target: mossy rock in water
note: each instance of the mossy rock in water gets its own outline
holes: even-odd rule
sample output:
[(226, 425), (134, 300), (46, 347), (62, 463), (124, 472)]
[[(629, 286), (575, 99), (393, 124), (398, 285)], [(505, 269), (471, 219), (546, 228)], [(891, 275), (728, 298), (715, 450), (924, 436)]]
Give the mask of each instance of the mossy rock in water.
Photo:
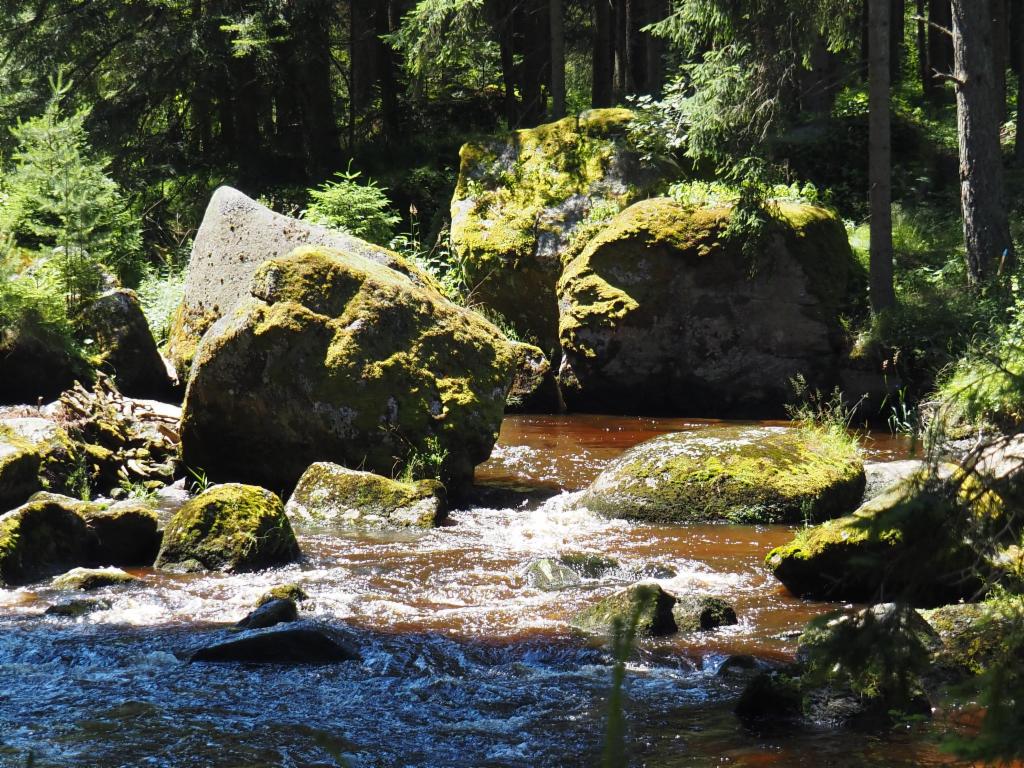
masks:
[(294, 527), (325, 528), (427, 528), (439, 524), (447, 514), (444, 487), (436, 481), (399, 482), (372, 473), (353, 470), (328, 462), (316, 462), (304, 472), (286, 505), (286, 510)]
[(569, 622), (573, 627), (591, 633), (610, 634), (618, 628), (625, 631), (635, 620), (637, 636), (660, 636), (674, 634), (678, 629), (673, 616), (674, 597), (655, 584), (643, 583), (628, 587), (575, 614)]
[(53, 494), (39, 493), (25, 504), (0, 516), (0, 584), (8, 586), (18, 585), (63, 572), (73, 567), (90, 563), (96, 546), (95, 536), (78, 513), (84, 502)]
[(728, 232), (734, 212), (730, 206), (692, 207), (662, 197), (637, 202), (610, 220), (566, 266), (558, 285), (559, 337), (563, 358), (558, 377), (567, 406), (576, 410), (707, 415), (781, 415), (791, 394), (790, 380), (800, 373), (811, 386), (827, 391), (837, 384), (846, 342), (841, 320), (862, 272), (852, 253), (841, 221), (821, 208), (781, 203), (766, 233), (746, 235)]
[(54, 588), (61, 590), (71, 590), (90, 591), (109, 586), (123, 585), (139, 581), (139, 579), (118, 568), (109, 567), (103, 568), (87, 568), (79, 567), (71, 570), (54, 578), (50, 585)]
[(579, 585), (582, 577), (573, 569), (558, 560), (551, 558), (543, 558), (532, 562), (527, 567), (524, 573), (528, 586), (542, 590), (550, 591), (563, 589)]
[(607, 573), (620, 567), (619, 561), (614, 558), (599, 553), (577, 552), (561, 552), (559, 556), (559, 561), (570, 568), (584, 578), (599, 579)]
[(122, 502), (109, 507), (89, 507), (81, 510), (81, 515), (95, 535), (97, 542), (94, 558), (99, 563), (121, 565), (152, 565), (159, 551), (162, 535), (159, 530), (159, 518), (154, 510), (140, 503)]
[(719, 597), (691, 595), (683, 597), (677, 597), (673, 610), (673, 616), (680, 632), (695, 632), (712, 630), (724, 626), (737, 625), (737, 616), (734, 608)]
[(355, 253), (303, 247), (286, 256), (268, 261), (254, 274), (250, 297), (208, 331), (195, 360), (184, 403), (181, 433), (183, 459), (189, 466), (201, 467), (214, 479), (246, 481), (289, 492), (312, 462), (327, 461), (389, 475), (407, 465), (431, 464), (450, 489), (470, 480), (475, 466), (487, 458), (498, 433), (515, 366), (515, 353), (500, 331), (476, 313), (457, 306), (400, 273)]
[(186, 380), (201, 337), (218, 319), (231, 313), (238, 304), (248, 298), (251, 278), (258, 268), (268, 260), (285, 255), (298, 246), (311, 245), (342, 249), (403, 272), (420, 285), (435, 285), (434, 280), (422, 270), (387, 249), (365, 242), (349, 234), (278, 214), (231, 187), (220, 187), (212, 195), (192, 247), (186, 274), (183, 300), (175, 313), (169, 333), (168, 355), (182, 380)]
[[(852, 514), (799, 532), (793, 541), (769, 552), (765, 562), (775, 576), (796, 596), (864, 603), (882, 596), (897, 596), (918, 606), (934, 606), (978, 595), (988, 574), (980, 557), (966, 541), (965, 499), (957, 497), (965, 488), (951, 478), (941, 479), (921, 472), (862, 505)], [(998, 517), (997, 504), (988, 494), (976, 499), (975, 513)]]
[(278, 585), (273, 587), (261, 596), (256, 603), (257, 608), (267, 603), (277, 600), (290, 600), (297, 603), (309, 600), (309, 594), (300, 586), (293, 583)]
[(156, 561), (156, 567), (169, 570), (194, 570), (198, 564), (204, 569), (231, 572), (251, 571), (292, 562), (300, 558), (300, 550), (280, 499), (274, 494), (262, 488), (238, 484), (225, 484), (210, 488), (185, 504), (170, 520), (165, 530), (161, 549)]
[(634, 113), (624, 109), (597, 109), (484, 142), (466, 144), (461, 148), (459, 178), (451, 205), (453, 250), (466, 272), (466, 283), (473, 287), (474, 300), (503, 315), (522, 337), (536, 340), (548, 354), (557, 349), (558, 310), (555, 287), (562, 270), (563, 255), (598, 222), (664, 187), (665, 171), (642, 161), (639, 153), (628, 144), (627, 132)]
[(996, 660), (1022, 657), (1024, 653), (1024, 596), (1007, 594), (979, 603), (959, 603), (921, 611), (923, 617), (938, 635), (943, 645), (933, 653), (933, 661), (940, 670), (958, 675), (984, 673)]
[(849, 512), (858, 505), (865, 484), (862, 461), (855, 443), (848, 438), (815, 428), (764, 427), (716, 425), (693, 431), (663, 435), (635, 446), (609, 465), (580, 497), (578, 504), (605, 516), (648, 522), (675, 523), (702, 522), (769, 523), (825, 519)]

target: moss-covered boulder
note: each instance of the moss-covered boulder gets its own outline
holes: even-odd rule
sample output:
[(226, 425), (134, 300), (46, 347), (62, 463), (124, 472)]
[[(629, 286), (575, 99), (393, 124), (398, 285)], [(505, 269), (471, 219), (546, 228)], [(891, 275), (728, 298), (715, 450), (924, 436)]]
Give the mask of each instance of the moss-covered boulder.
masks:
[(289, 583), (275, 586), (262, 595), (257, 601), (256, 606), (257, 608), (267, 603), (278, 600), (290, 600), (297, 603), (309, 600), (309, 595), (299, 584)]
[(26, 501), (32, 494), (41, 489), (40, 472), (41, 463), (50, 450), (50, 445), (56, 433), (56, 426), (48, 420), (40, 418), (13, 418), (0, 420), (0, 512), (6, 511)]
[(39, 318), (31, 315), (24, 318), (20, 324), (0, 327), (0, 364), (2, 371), (0, 378), (0, 404), (33, 404), (51, 401), (77, 379), (88, 379), (90, 366), (73, 350), (71, 339)]
[(435, 471), (446, 484), (470, 480), (474, 466), (487, 458), (497, 436), (515, 366), (514, 353), (500, 331), (476, 313), (456, 306), (431, 289), (420, 286), (403, 274), (353, 252), (301, 247), (289, 255), (266, 262), (254, 275), (249, 298), (207, 332), (195, 360), (184, 403), (181, 437), (184, 461), (218, 479), (239, 480), (290, 491), (312, 462), (330, 461), (387, 475), (410, 465)]
[(267, 628), (282, 623), (292, 622), (298, 620), (298, 608), (296, 602), (288, 597), (269, 601), (260, 605), (236, 624), (238, 629), (258, 629)]
[(639, 154), (628, 145), (627, 130), (634, 114), (624, 109), (597, 109), (485, 142), (465, 144), (460, 151), (460, 174), (451, 206), (451, 235), (455, 254), (466, 270), (466, 281), (473, 289), (474, 299), (504, 316), (523, 337), (535, 339), (548, 354), (557, 347), (558, 314), (555, 287), (562, 270), (562, 257), (582, 230), (657, 190), (665, 177), (657, 168), (641, 163)]
[(554, 591), (579, 585), (582, 580), (580, 574), (565, 564), (554, 558), (542, 558), (532, 562), (526, 567), (524, 574), (527, 585), (533, 588), (548, 591)]
[(96, 544), (94, 559), (97, 563), (124, 565), (152, 565), (159, 551), (162, 535), (159, 530), (159, 518), (154, 510), (143, 504), (131, 502), (121, 502), (110, 507), (86, 506), (79, 512), (95, 536)]
[(90, 303), (82, 312), (79, 333), (87, 341), (86, 348), (92, 353), (94, 366), (112, 377), (119, 391), (133, 397), (163, 399), (170, 394), (171, 382), (137, 295), (132, 290), (116, 289), (105, 293)]
[(300, 551), (280, 498), (263, 488), (238, 484), (225, 484), (210, 488), (185, 504), (171, 519), (164, 532), (163, 541), (155, 567), (171, 570), (215, 570), (229, 572), (251, 571), (292, 562), (300, 558)]
[(631, 205), (606, 224), (566, 266), (558, 285), (559, 335), (563, 356), (558, 378), (566, 404), (573, 410), (620, 411), (699, 415), (781, 415), (791, 392), (790, 379), (801, 373), (811, 386), (826, 391), (837, 383), (846, 341), (840, 320), (860, 269), (850, 249), (842, 222), (825, 210), (807, 205), (781, 204), (768, 230), (749, 236), (727, 232), (734, 214), (730, 206), (693, 207), (665, 198), (653, 198)]
[(937, 634), (941, 641), (941, 646), (933, 652), (933, 661), (940, 670), (957, 676), (967, 674), (980, 674), (987, 670), (994, 661), (1024, 657), (1024, 596), (1007, 594), (979, 603), (959, 603), (921, 611), (923, 617)]
[(90, 568), (78, 567), (56, 577), (52, 580), (51, 585), (54, 589), (72, 591), (91, 591), (105, 587), (123, 585), (139, 581), (139, 579), (118, 568), (113, 567), (97, 568)]
[(611, 634), (616, 627), (624, 631), (635, 622), (637, 636), (661, 636), (674, 634), (678, 629), (672, 612), (676, 599), (655, 584), (641, 583), (623, 589), (576, 613), (570, 621), (571, 626), (582, 631), (599, 634)]
[(723, 599), (711, 596), (701, 595), (689, 595), (682, 597), (677, 597), (673, 610), (673, 616), (680, 632), (686, 633), (712, 630), (724, 626), (737, 625), (737, 616), (734, 608)]
[(602, 515), (648, 522), (675, 523), (699, 522), (770, 523), (825, 519), (848, 513), (859, 504), (865, 481), (862, 463), (856, 444), (844, 436), (812, 428), (755, 427), (721, 425), (690, 432), (670, 433), (639, 444), (611, 463), (581, 496), (577, 503)]
[(236, 305), (248, 298), (250, 281), (255, 272), (264, 262), (287, 254), (300, 245), (323, 246), (356, 253), (369, 260), (401, 271), (421, 285), (433, 284), (432, 279), (421, 270), (386, 249), (365, 242), (348, 234), (278, 214), (230, 187), (220, 187), (214, 192), (194, 241), (187, 269), (183, 300), (175, 314), (170, 331), (168, 354), (181, 379), (186, 379), (200, 339), (216, 320), (232, 312)]
[(438, 524), (446, 516), (446, 502), (443, 484), (433, 480), (401, 482), (368, 472), (352, 470), (329, 462), (316, 462), (304, 472), (286, 505), (286, 511), (295, 528), (343, 528), (350, 527), (373, 528), (427, 528)]
[[(859, 507), (853, 514), (800, 531), (792, 542), (769, 552), (765, 562), (775, 576), (795, 595), (812, 598), (861, 602), (895, 595), (918, 606), (934, 606), (978, 595), (987, 574), (983, 562), (967, 541), (961, 487), (952, 479), (933, 478), (919, 473)], [(991, 514), (996, 502), (979, 500), (977, 514)]]
[(82, 502), (52, 494), (40, 493), (23, 505), (0, 516), (0, 585), (9, 586), (24, 584), (42, 578), (64, 572), (73, 567), (89, 564), (92, 560), (96, 542), (94, 535), (78, 512)]

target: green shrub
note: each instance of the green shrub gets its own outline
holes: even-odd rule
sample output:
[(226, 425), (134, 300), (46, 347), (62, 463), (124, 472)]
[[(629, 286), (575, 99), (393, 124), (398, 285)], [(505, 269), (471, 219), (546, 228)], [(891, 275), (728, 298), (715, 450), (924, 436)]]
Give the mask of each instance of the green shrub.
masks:
[(310, 202), (302, 217), (313, 222), (344, 231), (373, 243), (386, 246), (395, 236), (395, 228), (401, 219), (392, 209), (385, 190), (370, 179), (366, 184), (357, 183), (360, 173), (349, 170), (337, 173), (335, 180), (327, 182), (317, 188), (309, 190)]
[(167, 341), (173, 316), (184, 295), (185, 270), (183, 266), (170, 264), (160, 269), (150, 268), (143, 277), (138, 286), (137, 291), (150, 328), (158, 345), (162, 345)]

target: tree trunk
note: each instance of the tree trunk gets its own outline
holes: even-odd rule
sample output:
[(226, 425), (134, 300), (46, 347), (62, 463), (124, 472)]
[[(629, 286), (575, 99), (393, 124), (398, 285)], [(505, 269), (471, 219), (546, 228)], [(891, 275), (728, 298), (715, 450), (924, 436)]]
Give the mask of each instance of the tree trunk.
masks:
[(942, 79), (936, 75), (951, 75), (953, 68), (953, 47), (951, 33), (952, 22), (950, 0), (929, 0), (928, 11), (928, 58), (930, 73), (926, 94), (932, 102), (938, 104), (943, 102), (945, 91), (942, 85)]
[[(647, 33), (645, 40), (646, 66), (645, 70), (646, 76), (645, 91), (651, 95), (656, 97), (660, 95), (664, 81), (664, 63), (665, 43), (663, 39)], [(646, 0), (646, 24), (655, 23), (667, 17), (668, 12), (665, 0)]]
[(628, 32), (626, 0), (614, 0), (613, 49), (614, 54), (613, 83), (613, 100), (617, 103), (621, 102), (628, 90), (628, 58), (629, 36)]
[(992, 26), (993, 36), (992, 40), (994, 103), (996, 118), (1000, 124), (1005, 123), (1007, 116), (1006, 91), (1006, 72), (1008, 60), (1009, 37), (1009, 11), (1007, 0), (992, 0)]
[(592, 63), (592, 103), (594, 107), (606, 107), (611, 106), (613, 99), (612, 36), (612, 11), (611, 0), (594, 0), (594, 45)]
[(918, 60), (918, 73), (923, 92), (927, 95), (931, 76), (928, 58), (927, 35), (927, 29), (925, 20), (926, 8), (926, 0), (916, 0), (916, 41)]
[(891, 208), (891, 149), (890, 126), (890, 25), (891, 19), (888, 0), (869, 0), (869, 56), (868, 61), (869, 95), (870, 278), (870, 299), (872, 311), (877, 314), (894, 306), (892, 225)]
[(1014, 253), (1008, 225), (998, 124), (996, 120), (996, 99), (992, 68), (992, 17), (988, 0), (952, 0), (954, 63), (960, 160), (961, 202), (969, 279), (974, 286), (984, 283), (1013, 265)]
[(891, 0), (890, 11), (889, 44), (890, 51), (889, 55), (890, 83), (899, 81), (901, 74), (901, 66), (903, 58), (905, 39), (905, 0)]
[(1016, 0), (1016, 37), (1015, 60), (1017, 72), (1016, 135), (1015, 140), (1015, 161), (1018, 166), (1024, 166), (1024, 0)]
[(550, 81), (551, 97), (551, 117), (558, 120), (565, 115), (565, 73), (564, 22), (562, 0), (549, 0), (550, 45), (551, 57), (550, 65), (551, 75)]

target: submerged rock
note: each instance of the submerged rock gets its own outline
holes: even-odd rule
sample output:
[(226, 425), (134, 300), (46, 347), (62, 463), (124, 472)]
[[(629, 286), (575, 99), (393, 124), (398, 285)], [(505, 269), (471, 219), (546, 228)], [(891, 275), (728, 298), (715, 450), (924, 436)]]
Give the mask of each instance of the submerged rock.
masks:
[(274, 599), (262, 604), (236, 624), (237, 628), (248, 629), (256, 629), (267, 628), (282, 623), (292, 622), (298, 620), (298, 609), (294, 600), (286, 598), (284, 599)]
[(118, 568), (111, 567), (101, 568), (86, 568), (78, 567), (54, 578), (51, 583), (52, 588), (63, 590), (73, 590), (90, 591), (104, 587), (127, 584), (139, 581), (139, 579)]
[(295, 527), (305, 526), (317, 528), (328, 527), (404, 528), (411, 527), (426, 528), (439, 524), (447, 514), (444, 487), (436, 481), (399, 482), (372, 473), (353, 470), (328, 462), (318, 462), (311, 465), (302, 475), (286, 506), (286, 511)]
[(156, 561), (156, 567), (168, 570), (194, 570), (198, 564), (202, 569), (230, 572), (251, 571), (291, 562), (300, 558), (300, 550), (280, 499), (272, 493), (262, 488), (238, 484), (225, 484), (210, 488), (185, 504), (172, 518), (165, 529), (162, 546)]
[(359, 659), (359, 654), (327, 629), (314, 624), (302, 624), (262, 631), (202, 648), (191, 654), (189, 662), (234, 662), (264, 664), (329, 664)]
[(558, 560), (551, 558), (544, 558), (530, 563), (525, 572), (526, 581), (528, 586), (538, 589), (552, 591), (579, 585), (581, 581), (580, 575), (574, 570)]
[(433, 285), (432, 279), (422, 271), (386, 249), (365, 242), (348, 234), (277, 214), (231, 187), (219, 187), (212, 196), (194, 242), (187, 269), (183, 301), (175, 315), (170, 333), (169, 355), (182, 381), (186, 379), (200, 339), (216, 320), (231, 313), (239, 303), (248, 298), (251, 277), (264, 262), (285, 255), (301, 245), (323, 246), (357, 254), (376, 263), (398, 270), (420, 285)]
[(666, 434), (638, 445), (610, 464), (583, 494), (577, 503), (602, 515), (643, 521), (679, 523), (706, 521), (745, 523), (771, 523), (826, 519), (849, 512), (858, 505), (864, 486), (864, 470), (855, 444), (818, 430), (775, 427), (713, 426), (694, 432)]
[(51, 605), (44, 611), (44, 615), (56, 616), (64, 618), (77, 618), (111, 608), (112, 604), (109, 600), (101, 599), (74, 599), (68, 601)]
[(501, 332), (475, 312), (458, 307), (404, 275), (352, 251), (304, 248), (264, 263), (252, 278), (251, 295), (206, 334), (195, 360), (185, 399), (181, 431), (183, 459), (190, 465), (203, 467), (213, 478), (245, 481), (290, 490), (313, 461), (330, 461), (387, 475), (406, 466), (425, 465), (456, 486), (471, 479), (475, 465), (488, 457), (500, 425), (515, 363), (513, 351)]
[(673, 616), (674, 598), (655, 584), (644, 583), (628, 587), (575, 614), (570, 623), (575, 628), (592, 633), (609, 634), (618, 626), (621, 630), (627, 628), (635, 618), (637, 636), (660, 636), (674, 634), (678, 629)]
[(116, 289), (103, 294), (82, 311), (84, 325), (79, 332), (90, 339), (90, 349), (96, 350), (95, 367), (111, 376), (120, 392), (133, 397), (161, 399), (169, 395), (171, 386), (166, 367), (159, 353), (137, 295), (132, 290)]
[(557, 347), (558, 310), (555, 287), (562, 270), (562, 255), (591, 223), (609, 216), (656, 190), (665, 178), (661, 170), (641, 162), (639, 153), (628, 145), (627, 130), (634, 113), (624, 109), (597, 109), (486, 142), (465, 144), (461, 149), (459, 178), (451, 206), (453, 252), (464, 267), (468, 284), (474, 286), (474, 299), (505, 317), (522, 337), (535, 339), (548, 353)]
[(564, 552), (559, 554), (559, 560), (563, 565), (567, 566), (584, 578), (597, 579), (620, 567), (619, 562), (614, 558), (599, 553), (577, 552)]
[(734, 608), (725, 601), (719, 598), (710, 596), (692, 596), (677, 597), (672, 610), (673, 617), (680, 633), (693, 632), (712, 630), (719, 627), (737, 624), (737, 616)]
[(73, 567), (90, 563), (95, 549), (95, 537), (77, 511), (84, 503), (52, 494), (40, 493), (23, 505), (0, 516), (0, 584), (7, 586), (19, 585), (66, 571)]
[(308, 600), (309, 596), (302, 587), (296, 584), (291, 583), (287, 584), (279, 585), (273, 587), (261, 596), (256, 603), (257, 608), (275, 600), (290, 600), (297, 603)]
[(716, 415), (780, 415), (792, 394), (790, 380), (801, 374), (812, 387), (828, 391), (837, 383), (845, 344), (841, 320), (860, 273), (841, 221), (821, 208), (781, 203), (769, 233), (758, 243), (726, 234), (733, 213), (730, 206), (693, 208), (663, 197), (638, 202), (611, 219), (566, 266), (558, 285), (559, 336), (563, 357), (558, 377), (567, 406), (575, 410)]
[(917, 606), (932, 606), (976, 596), (984, 585), (980, 559), (965, 540), (955, 483), (918, 474), (861, 506), (851, 515), (800, 531), (792, 542), (770, 551), (765, 562), (775, 576), (795, 595), (819, 599), (866, 602), (883, 595), (897, 595)]

